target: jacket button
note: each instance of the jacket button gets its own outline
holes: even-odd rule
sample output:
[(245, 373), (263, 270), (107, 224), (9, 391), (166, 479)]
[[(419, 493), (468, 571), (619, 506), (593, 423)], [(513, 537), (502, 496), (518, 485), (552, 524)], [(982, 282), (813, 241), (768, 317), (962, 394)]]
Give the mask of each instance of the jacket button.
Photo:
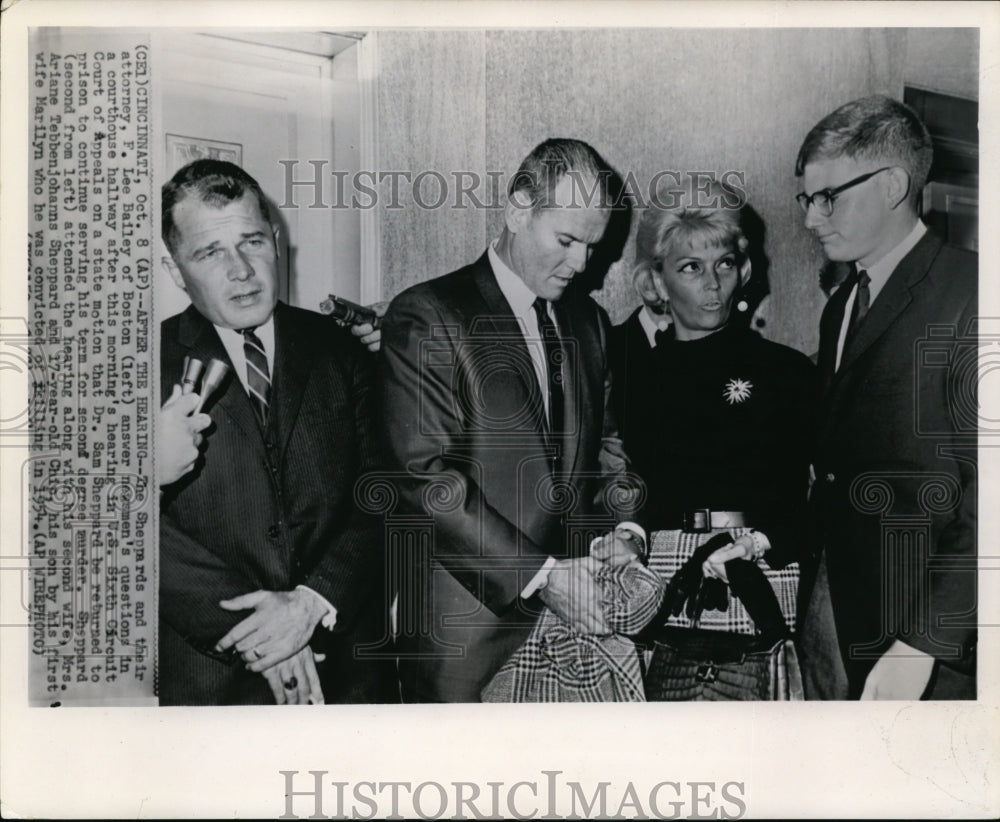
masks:
[(831, 472), (832, 473), (827, 473), (825, 476), (825, 480), (827, 483), (831, 483), (835, 482), (836, 478), (834, 474)]
[(272, 525), (267, 530), (267, 535), (269, 539), (278, 539), (279, 531), (277, 527)]

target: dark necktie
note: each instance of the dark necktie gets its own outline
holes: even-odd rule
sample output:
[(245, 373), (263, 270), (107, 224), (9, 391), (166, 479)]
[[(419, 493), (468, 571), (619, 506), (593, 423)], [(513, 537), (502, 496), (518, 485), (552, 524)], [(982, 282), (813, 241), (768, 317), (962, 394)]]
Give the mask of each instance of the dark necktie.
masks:
[(845, 351), (868, 311), (870, 304), (870, 278), (865, 270), (857, 270), (857, 287), (844, 344)]
[(262, 427), (266, 427), (271, 386), (268, 366), (264, 347), (260, 340), (254, 333), (254, 328), (248, 328), (241, 332), (244, 338), (244, 351), (247, 363), (247, 384), (254, 407)]
[(548, 382), (548, 408), (549, 430), (555, 433), (563, 431), (564, 401), (562, 371), (563, 353), (558, 332), (548, 312), (548, 302), (538, 297), (533, 304), (538, 321), (540, 336), (543, 342)]

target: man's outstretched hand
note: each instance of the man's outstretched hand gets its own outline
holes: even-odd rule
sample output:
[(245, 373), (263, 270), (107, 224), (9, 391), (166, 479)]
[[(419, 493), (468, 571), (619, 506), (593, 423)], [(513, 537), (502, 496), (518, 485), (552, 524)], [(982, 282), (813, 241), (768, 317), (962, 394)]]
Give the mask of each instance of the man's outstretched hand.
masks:
[(582, 634), (606, 635), (611, 633), (604, 614), (596, 572), (602, 565), (601, 561), (591, 556), (557, 561), (549, 572), (546, 586), (539, 591), (539, 596), (547, 607), (564, 619), (573, 629)]

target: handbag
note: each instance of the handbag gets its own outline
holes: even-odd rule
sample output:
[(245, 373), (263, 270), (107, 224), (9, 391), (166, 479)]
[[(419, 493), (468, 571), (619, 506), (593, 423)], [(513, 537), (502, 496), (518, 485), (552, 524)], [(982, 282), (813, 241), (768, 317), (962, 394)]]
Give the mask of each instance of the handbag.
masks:
[[(760, 633), (753, 635), (662, 625), (646, 635), (653, 645), (653, 651), (644, 683), (647, 701), (780, 701), (805, 699), (796, 651), (775, 594), (762, 570), (753, 563), (742, 560), (731, 560), (725, 564), (732, 595), (741, 600)], [(698, 604), (694, 614), (696, 624), (700, 615), (702, 596), (694, 596)]]

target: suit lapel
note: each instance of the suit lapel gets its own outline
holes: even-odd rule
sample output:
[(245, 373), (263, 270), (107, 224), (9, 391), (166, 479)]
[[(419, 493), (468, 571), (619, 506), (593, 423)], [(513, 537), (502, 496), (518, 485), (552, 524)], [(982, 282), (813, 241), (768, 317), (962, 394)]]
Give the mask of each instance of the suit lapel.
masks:
[(580, 337), (573, 321), (574, 312), (568, 309), (567, 301), (563, 299), (552, 304), (558, 325), (564, 359), (562, 365), (564, 400), (564, 421), (559, 445), (562, 458), (562, 471), (569, 473), (574, 473), (580, 439), (582, 375), (580, 373), (579, 346), (578, 341)]
[(941, 241), (929, 231), (903, 259), (892, 273), (843, 353), (838, 375), (853, 365), (861, 355), (879, 339), (912, 301), (911, 288), (925, 277), (941, 246)]
[(290, 315), (289, 308), (280, 302), (275, 309), (275, 351), (271, 413), (268, 428), (278, 438), (279, 454), (284, 452), (296, 421), (315, 358), (316, 350), (303, 335), (301, 329)]
[(818, 360), (820, 397), (825, 397), (833, 384), (836, 373), (836, 359), (839, 336), (845, 313), (846, 303), (854, 283), (848, 280), (841, 285), (830, 299), (821, 317), (819, 355)]
[[(532, 362), (521, 326), (499, 287), (486, 253), (474, 265), (473, 276), (476, 287), (483, 302), (482, 311), (472, 311), (474, 335), (478, 337), (486, 336), (500, 339), (517, 350), (518, 359), (526, 363)], [(538, 396), (538, 385), (529, 383), (528, 379), (535, 379), (534, 366), (526, 369), (520, 368), (510, 369), (516, 372), (526, 402), (533, 396)], [(540, 403), (534, 414), (536, 429), (548, 438), (547, 425), (544, 416), (544, 405)]]
[(226, 414), (252, 445), (263, 453), (263, 444), (260, 427), (251, 402), (239, 378), (235, 373), (233, 364), (214, 327), (191, 305), (181, 317), (178, 336), (179, 343), (190, 351), (190, 356), (200, 359), (206, 364), (212, 359), (218, 359), (229, 365), (231, 372), (227, 376), (220, 392), (210, 401), (206, 409), (210, 414), (216, 409)]

